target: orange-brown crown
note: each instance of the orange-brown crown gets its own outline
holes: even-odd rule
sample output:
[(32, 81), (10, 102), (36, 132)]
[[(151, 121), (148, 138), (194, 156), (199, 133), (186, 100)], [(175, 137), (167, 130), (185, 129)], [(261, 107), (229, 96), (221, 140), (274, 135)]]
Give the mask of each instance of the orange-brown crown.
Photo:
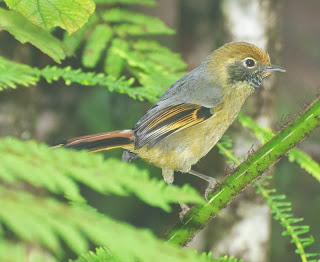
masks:
[(243, 59), (247, 57), (250, 57), (261, 63), (266, 66), (270, 64), (270, 59), (268, 53), (252, 44), (251, 44), (244, 42), (232, 42), (224, 45), (218, 49), (214, 52), (212, 58), (216, 59), (220, 62), (229, 62), (230, 60), (234, 60)]

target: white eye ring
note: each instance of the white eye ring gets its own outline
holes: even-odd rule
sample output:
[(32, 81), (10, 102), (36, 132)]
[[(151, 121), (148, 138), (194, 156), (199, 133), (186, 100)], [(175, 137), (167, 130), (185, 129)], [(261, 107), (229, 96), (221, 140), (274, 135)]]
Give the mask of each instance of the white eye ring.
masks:
[(244, 61), (245, 66), (249, 68), (252, 68), (256, 66), (256, 63), (254, 59), (250, 58), (246, 58)]

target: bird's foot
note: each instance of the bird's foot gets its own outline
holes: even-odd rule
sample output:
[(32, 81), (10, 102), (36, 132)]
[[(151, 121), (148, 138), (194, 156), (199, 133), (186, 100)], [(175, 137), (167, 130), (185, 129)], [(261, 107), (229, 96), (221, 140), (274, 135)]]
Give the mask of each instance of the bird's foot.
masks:
[(180, 211), (179, 216), (181, 222), (183, 223), (183, 219), (186, 214), (190, 209), (191, 208), (187, 205), (183, 203), (180, 203), (180, 206), (182, 210)]
[(211, 177), (209, 178), (211, 178), (209, 182), (208, 180), (208, 185), (206, 189), (205, 190), (205, 198), (208, 202), (209, 201), (208, 199), (208, 195), (212, 192), (213, 192), (214, 189), (217, 184), (217, 180)]
[(189, 174), (199, 177), (208, 182), (208, 185), (205, 191), (205, 198), (208, 202), (208, 197), (209, 193), (211, 193), (217, 184), (217, 180), (212, 177), (205, 175), (193, 170), (189, 170)]

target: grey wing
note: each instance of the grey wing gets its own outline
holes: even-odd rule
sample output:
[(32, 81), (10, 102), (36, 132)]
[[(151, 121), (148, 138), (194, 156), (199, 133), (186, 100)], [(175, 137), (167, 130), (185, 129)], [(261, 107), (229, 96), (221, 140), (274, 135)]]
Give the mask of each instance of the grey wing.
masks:
[(209, 67), (205, 64), (209, 61), (205, 60), (201, 65), (185, 75), (171, 86), (160, 99), (156, 102), (154, 106), (150, 108), (144, 116), (137, 122), (136, 127), (139, 127), (146, 119), (167, 107), (180, 104), (190, 104), (199, 105), (208, 108), (213, 109), (217, 106), (221, 104), (223, 101), (220, 87), (212, 83), (218, 83), (215, 80), (215, 75), (211, 72), (207, 71)]

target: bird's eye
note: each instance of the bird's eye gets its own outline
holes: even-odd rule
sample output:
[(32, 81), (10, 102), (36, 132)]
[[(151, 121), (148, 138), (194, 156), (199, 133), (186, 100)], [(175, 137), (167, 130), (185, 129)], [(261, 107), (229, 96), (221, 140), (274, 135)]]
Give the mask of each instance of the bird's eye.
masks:
[(249, 67), (250, 68), (255, 66), (255, 61), (253, 59), (249, 58), (247, 59), (246, 59), (245, 63), (247, 67)]

